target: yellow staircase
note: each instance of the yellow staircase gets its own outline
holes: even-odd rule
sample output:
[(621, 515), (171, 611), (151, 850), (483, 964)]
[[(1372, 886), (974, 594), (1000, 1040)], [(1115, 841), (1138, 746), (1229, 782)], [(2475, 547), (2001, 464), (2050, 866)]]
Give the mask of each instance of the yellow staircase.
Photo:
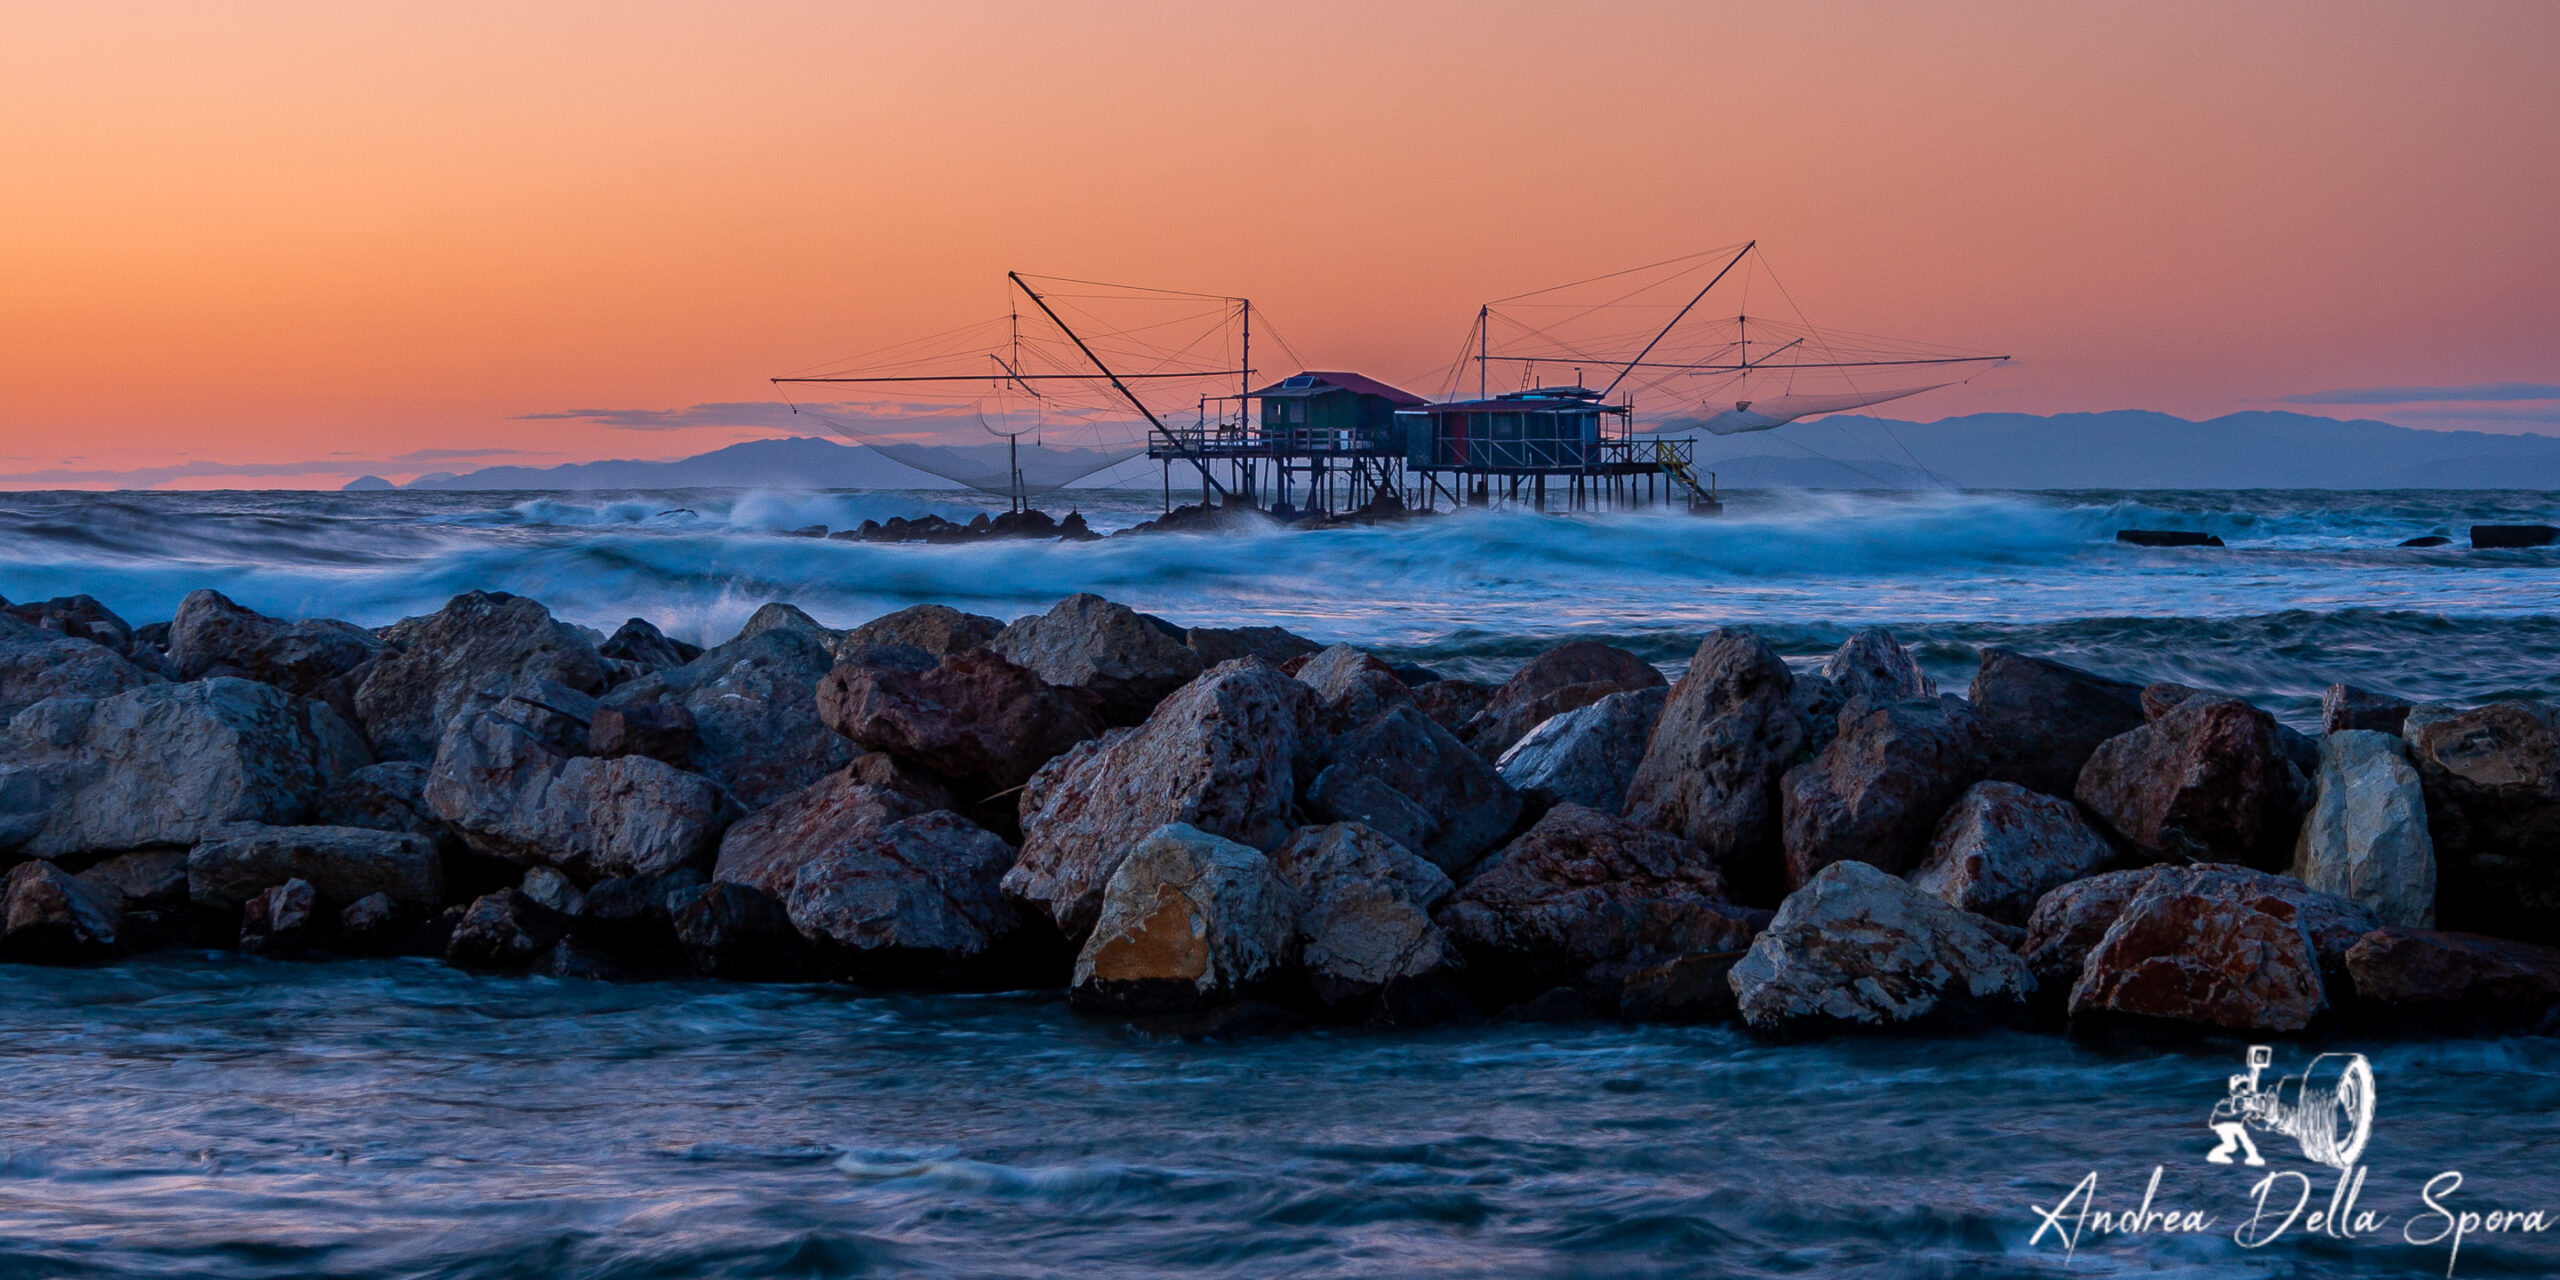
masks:
[(1655, 441), (1657, 463), (1665, 473), (1689, 490), (1693, 504), (1717, 502), (1716, 496), (1707, 484), (1702, 484), (1689, 462), (1682, 457), (1669, 441)]

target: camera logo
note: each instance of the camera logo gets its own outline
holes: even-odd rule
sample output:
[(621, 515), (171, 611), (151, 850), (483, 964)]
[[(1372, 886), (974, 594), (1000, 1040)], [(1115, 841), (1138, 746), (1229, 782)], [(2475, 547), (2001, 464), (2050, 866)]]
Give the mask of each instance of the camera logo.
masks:
[(2328, 1053), (2314, 1057), (2302, 1075), (2281, 1077), (2272, 1087), (2261, 1088), (2262, 1074), (2273, 1065), (2273, 1048), (2258, 1044), (2248, 1049), (2248, 1073), (2229, 1077), (2229, 1096), (2216, 1104), (2207, 1123), (2220, 1142), (2205, 1158), (2212, 1164), (2232, 1164), (2235, 1151), (2243, 1155), (2242, 1163), (2254, 1167), (2266, 1164), (2249, 1132), (2254, 1129), (2294, 1138), (2305, 1158), (2343, 1171), (2353, 1167), (2367, 1144), (2375, 1105), (2375, 1082), (2369, 1062), (2361, 1053)]

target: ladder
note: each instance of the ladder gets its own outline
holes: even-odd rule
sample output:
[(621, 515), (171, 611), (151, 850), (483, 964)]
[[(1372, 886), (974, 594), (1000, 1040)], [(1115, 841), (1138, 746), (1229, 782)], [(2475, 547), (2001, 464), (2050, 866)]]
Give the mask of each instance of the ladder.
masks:
[(1717, 499), (1710, 483), (1702, 484), (1693, 468), (1668, 441), (1655, 441), (1656, 461), (1662, 471), (1690, 491), (1692, 505), (1702, 502), (1715, 503)]

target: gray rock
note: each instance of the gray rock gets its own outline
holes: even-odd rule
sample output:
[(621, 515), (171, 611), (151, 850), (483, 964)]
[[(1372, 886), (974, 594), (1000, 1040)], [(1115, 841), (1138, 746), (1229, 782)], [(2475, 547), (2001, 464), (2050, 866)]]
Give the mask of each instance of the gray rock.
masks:
[(430, 765), (413, 761), (385, 761), (352, 771), (330, 786), (313, 808), (312, 825), (362, 828), (438, 836), (445, 830), (425, 800), (425, 788), (431, 772)]
[(1791, 701), (1805, 722), (1807, 734), (1804, 750), (1808, 755), (1819, 755), (1837, 737), (1839, 713), (1845, 708), (1848, 698), (1839, 686), (1817, 672), (1798, 671), (1793, 674)]
[(294, 623), (258, 614), (209, 589), (198, 589), (183, 599), (170, 626), (167, 656), (177, 678), (191, 680), (222, 673), (262, 681), (303, 697), (319, 697), (331, 682), (357, 669), (385, 648), (383, 642), (370, 632), (345, 622), (320, 618)]
[(1662, 673), (1633, 653), (1593, 641), (1576, 639), (1540, 653), (1495, 691), (1459, 736), (1488, 760), (1495, 760), (1539, 724), (1556, 715), (1591, 704), (1611, 694), (1665, 687)]
[(947, 657), (918, 671), (852, 660), (835, 667), (817, 687), (820, 719), (859, 747), (917, 764), (961, 786), (973, 801), (1019, 788), (1042, 766), (1105, 728), (1096, 697), (1087, 691), (1056, 686), (992, 651), (978, 650)]
[(362, 744), (336, 713), (323, 704), (297, 699), (269, 685), (230, 677), (185, 684), (150, 686), (104, 699), (59, 698), (30, 707), (11, 720), (0, 772), (17, 771), (19, 782), (0, 779), (0, 795), (23, 794), (5, 807), (34, 803), (19, 847), (36, 858), (194, 843), (211, 826), (236, 821), (290, 824), (302, 820), (326, 787), (368, 762)]
[(1501, 756), (1496, 766), (1504, 781), (1520, 792), (1537, 795), (1551, 803), (1573, 803), (1613, 813), (1624, 809), (1628, 786), (1643, 759), (1650, 737), (1668, 699), (1667, 687), (1614, 693), (1586, 706), (1554, 716), (1530, 731)]
[(2021, 955), (2037, 978), (2041, 994), (2056, 999), (2064, 998), (2078, 978), (2087, 957), (2134, 898), (2158, 872), (2158, 867), (2142, 867), (2102, 873), (2069, 882), (2044, 893), (2029, 916)]
[(2425, 929), (2434, 927), (2436, 866), (2421, 783), (2399, 736), (2375, 731), (2341, 730), (2322, 737), (2315, 801), (2296, 845), (2291, 874), (2310, 888), (2342, 896), (2370, 908), (2383, 924)]
[(839, 657), (853, 650), (874, 645), (912, 645), (937, 658), (958, 654), (987, 645), (1004, 629), (1004, 624), (995, 618), (971, 614), (939, 604), (925, 604), (902, 609), (851, 629), (839, 647)]
[(1505, 1007), (1563, 986), (1576, 987), (1614, 1009), (1629, 974), (1682, 954), (1741, 949), (1764, 916), (1726, 902), (1723, 882), (1702, 853), (1683, 841), (1580, 806), (1559, 804), (1462, 886), (1434, 917), (1466, 957), (1470, 982), (1492, 1007)]
[(51, 698), (69, 696), (102, 699), (159, 682), (159, 677), (100, 644), (47, 631), (0, 616), (0, 723), (35, 703)]
[(550, 950), (567, 931), (568, 922), (563, 916), (510, 887), (482, 896), (468, 907), (449, 939), (445, 958), (459, 968), (521, 969)]
[(1428, 915), (1431, 908), (1455, 889), (1442, 870), (1386, 837), (1354, 822), (1327, 826), (1302, 828), (1271, 856), (1272, 864), (1298, 893), (1297, 944), (1307, 980), (1317, 999), (1337, 1009), (1394, 1003), (1393, 990), (1439, 981), (1456, 959), (1453, 947)]
[(998, 887), (1015, 854), (999, 837), (951, 812), (937, 811), (854, 832), (799, 863), (783, 904), (793, 925), (866, 981), (907, 985), (969, 985), (992, 977), (988, 964), (1020, 929), (1023, 917)]
[(1842, 1029), (1879, 1030), (2010, 1020), (2022, 1014), (2036, 981), (2021, 959), (1973, 917), (1869, 864), (1853, 860), (1831, 863), (1787, 899), (1729, 976), (1743, 1020), (1764, 1035)]
[(682, 768), (690, 762), (698, 727), (693, 715), (682, 703), (666, 701), (637, 701), (599, 706), (590, 720), (585, 753), (605, 758), (633, 755), (647, 756)]
[(512, 699), (488, 711), (465, 715), (446, 732), (425, 792), (432, 812), (476, 851), (518, 865), (551, 865), (585, 881), (620, 875), (653, 875), (708, 861), (723, 822), (719, 791), (708, 779), (647, 757), (564, 757), (555, 752)]
[(1084, 742), (1042, 768), (1023, 790), (1020, 809), (1025, 840), (1018, 861), (1004, 879), (1005, 891), (1046, 913), (1073, 942), (1085, 938), (1099, 914), (1103, 890), (1122, 858), (1148, 835), (1169, 824), (1183, 824), (1258, 848), (1276, 848), (1293, 830), (1289, 817), (1315, 730), (1317, 702), (1310, 688), (1257, 658), (1222, 664), (1165, 700), (1143, 726)]
[(540, 866), (527, 869), (519, 886), (524, 895), (566, 917), (574, 917), (580, 914), (584, 906), (584, 894), (576, 884), (556, 869)]
[(1779, 780), (1807, 744), (1807, 728), (1793, 701), (1794, 678), (1772, 648), (1747, 631), (1717, 629), (1701, 644), (1688, 671), (1674, 684), (1643, 759), (1629, 785), (1626, 816), (1635, 823), (1681, 836), (1705, 850), (1736, 892), (1751, 900), (1773, 900), (1782, 883)]
[(2372, 731), (2398, 735), (2413, 705), (2406, 700), (2369, 691), (2338, 682), (2325, 689), (2322, 700), (2322, 731), (2324, 735), (2346, 730)]
[(1885, 628), (1867, 628), (1854, 633), (1825, 663), (1819, 674), (1840, 692), (1842, 703), (1862, 696), (1874, 701), (1933, 700), (1939, 696), (1935, 681), (1920, 669), (1913, 657)]
[(256, 894), (244, 905), (239, 950), (250, 953), (280, 956), (299, 953), (314, 942), (320, 910), (319, 894), (307, 880), (291, 879)]
[(523, 677), (551, 681), (591, 695), (605, 687), (605, 663), (581, 629), (553, 618), (539, 602), (512, 595), (474, 591), (458, 596), (437, 614), (408, 618), (383, 629), (382, 636), (393, 649), (377, 658), (352, 698), (363, 732), (383, 759), (430, 760), (447, 725), (483, 690)]
[(2443, 927), (2522, 939), (2546, 938), (2560, 930), (2560, 708), (2539, 702), (2505, 701), (2463, 711), (2429, 705), (2412, 709), (2403, 728), (2421, 783), (2437, 869), (2436, 917)]
[(2046, 795), (2071, 795), (2083, 767), (2102, 742), (2145, 724), (2140, 686), (2102, 677), (2055, 662), (1987, 647), (1967, 698), (1991, 735), (1990, 779), (2017, 783)]
[(1307, 791), (1306, 808), (1312, 816), (1327, 822), (1356, 821), (1368, 824), (1453, 874), (1462, 873), (1508, 834), (1520, 814), (1520, 799), (1490, 764), (1408, 702), (1394, 706), (1334, 740)]
[(715, 882), (749, 884), (779, 901), (787, 897), (803, 865), (832, 856), (838, 849), (927, 809), (912, 797), (896, 790), (869, 785), (847, 772), (833, 774), (734, 823), (722, 837), (712, 877)]
[(700, 647), (666, 637), (656, 626), (641, 618), (627, 619), (598, 649), (599, 657), (645, 671), (651, 671), (684, 665), (701, 655)]
[(1783, 842), (1788, 884), (1801, 888), (1823, 867), (1844, 859), (1864, 861), (1898, 877), (1924, 858), (1939, 818), (1988, 768), (1988, 738), (1982, 725), (1963, 701), (1950, 696), (1930, 701), (1875, 702), (1856, 698), (1841, 712), (1836, 739), (1813, 760), (1791, 770), (1783, 777)]
[(1184, 824), (1169, 824), (1146, 836), (1111, 873), (1094, 929), (1076, 958), (1070, 997), (1082, 1008), (1151, 1014), (1191, 1010), (1244, 998), (1275, 983), (1295, 961), (1297, 898), (1260, 851)]
[(737, 884), (713, 884), (687, 895), (672, 913), (671, 927), (693, 969), (706, 976), (741, 981), (785, 980), (802, 975), (807, 969), (807, 945), (778, 901), (754, 887)]
[(1395, 705), (1412, 702), (1412, 694), (1384, 660), (1347, 645), (1335, 645), (1309, 656), (1295, 671), (1296, 678), (1312, 688), (1332, 719), (1346, 726), (1363, 723)]
[(743, 807), (757, 809), (848, 765), (858, 752), (819, 718), (816, 686), (834, 666), (839, 637), (790, 605), (770, 604), (759, 609), (739, 636), (682, 666), (645, 675), (619, 687), (601, 700), (599, 710), (664, 702), (683, 706), (697, 724), (688, 767), (712, 779)]
[(356, 828), (230, 824), (212, 829), (186, 856), (187, 897), (199, 907), (217, 911), (235, 911), (263, 891), (293, 878), (310, 882), (322, 896), (337, 903), (351, 903), (376, 893), (388, 894), (395, 902), (424, 914), (442, 905), (442, 871), (431, 840), (417, 835)]
[(2069, 801), (2042, 795), (2007, 782), (1982, 782), (1968, 789), (1941, 819), (1923, 863), (1909, 875), (1914, 886), (1964, 911), (2023, 927), (2044, 897), (2062, 886), (2097, 874), (2115, 856), (2112, 848)]
[(128, 655), (132, 649), (134, 628), (92, 596), (81, 594), (19, 605), (0, 605), (0, 614), (33, 628), (96, 644), (122, 655)]
[(47, 862), (29, 861), (11, 869), (0, 891), (0, 955), (19, 962), (59, 964), (77, 963), (111, 956), (123, 947), (122, 902), (112, 889), (79, 880)]
[(1018, 619), (988, 643), (988, 647), (1051, 684), (1088, 690), (1097, 696), (1104, 718), (1112, 724), (1135, 725), (1147, 719), (1158, 703), (1199, 675), (1205, 667), (1200, 655), (1184, 645), (1180, 630), (1087, 592), (1067, 597), (1046, 614)]
[(170, 908), (183, 906), (188, 902), (187, 849), (147, 849), (111, 856), (80, 872), (78, 878), (85, 883), (110, 891), (127, 908)]
[(1741, 1013), (1730, 979), (1731, 970), (1748, 952), (1733, 950), (1682, 955), (1636, 972), (1628, 977), (1620, 998), (1619, 1015), (1623, 1021), (1673, 1024), (1738, 1021)]

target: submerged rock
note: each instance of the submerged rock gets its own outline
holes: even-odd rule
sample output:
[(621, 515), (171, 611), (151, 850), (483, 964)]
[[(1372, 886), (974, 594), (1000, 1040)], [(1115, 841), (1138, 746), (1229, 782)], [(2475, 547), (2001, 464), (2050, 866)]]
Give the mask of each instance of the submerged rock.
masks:
[(1087, 592), (1069, 596), (1045, 614), (1018, 619), (987, 644), (990, 649), (1050, 684), (1086, 690), (1096, 696), (1102, 716), (1112, 724), (1135, 725), (1146, 720), (1158, 704), (1205, 669), (1200, 655), (1184, 645), (1181, 630)]
[(1274, 984), (1295, 961), (1296, 896), (1260, 851), (1183, 824), (1170, 824), (1148, 835), (1113, 869), (1094, 928), (1076, 959), (1071, 996), (1080, 1007), (1142, 1013), (1178, 1012), (1241, 999)]
[(1898, 876), (1925, 857), (1937, 820), (1987, 769), (1987, 740), (1980, 721), (1961, 700), (1873, 702), (1860, 698), (1841, 712), (1837, 737), (1812, 761), (1786, 772), (1782, 781), (1784, 854), (1789, 885), (1800, 887), (1824, 866), (1846, 859), (1866, 862)]
[(2437, 868), (2437, 921), (2446, 927), (2507, 937), (2543, 938), (2560, 931), (2560, 708), (2538, 702), (2506, 701), (2464, 711), (2425, 705), (2410, 712), (2404, 730), (2420, 780)]
[(1547, 803), (1571, 803), (1613, 813), (1624, 810), (1628, 788), (1666, 703), (1667, 687), (1613, 693), (1584, 707), (1558, 714), (1532, 729), (1497, 760), (1497, 771), (1512, 788)]
[(1977, 919), (1867, 863), (1851, 860), (1830, 863), (1785, 901), (1729, 975), (1741, 1016), (1749, 1027), (1766, 1035), (1831, 1030), (1885, 1030), (2014, 1020), (2023, 1014), (2036, 981), (2023, 961)]
[(1088, 741), (1043, 766), (1022, 792), (1021, 815), (1025, 839), (1018, 861), (1004, 879), (1005, 891), (1044, 912), (1070, 941), (1081, 941), (1099, 914), (1104, 886), (1126, 853), (1159, 828), (1178, 823), (1258, 848), (1276, 848), (1293, 830), (1288, 817), (1300, 782), (1299, 759), (1310, 752), (1318, 707), (1311, 689), (1258, 659), (1246, 658), (1214, 668), (1164, 701), (1144, 725)]
[(2372, 731), (2340, 730), (2321, 739), (2315, 802), (2296, 843), (2292, 874), (2310, 888), (2342, 896), (2370, 908), (2384, 924), (2431, 929), (2435, 916), (2436, 867), (2421, 785), (2399, 736)]
[(2180, 703), (2155, 720), (2107, 740), (2091, 756), (2076, 783), (2075, 798), (2129, 843), (2160, 860), (2234, 862), (2266, 869), (2287, 865), (2306, 804), (2305, 783), (2286, 756), (2271, 715), (2238, 700), (2199, 698)]
[(1628, 974), (1683, 954), (1741, 949), (1762, 916), (1725, 902), (1723, 881), (1701, 853), (1686, 842), (1580, 806), (1558, 805), (1464, 885), (1437, 913), (1436, 922), (1457, 943), (1467, 962), (1470, 982), (1493, 1008), (1513, 1004), (1561, 986), (1574, 986), (1614, 1007)]
[(1687, 672), (1672, 686), (1641, 763), (1629, 783), (1626, 816), (1635, 823), (1677, 835), (1704, 849), (1728, 882), (1747, 899), (1774, 899), (1781, 884), (1779, 779), (1805, 746), (1808, 730), (1793, 700), (1793, 677), (1773, 649), (1750, 632), (1718, 628), (1701, 644)]
[(581, 629), (553, 618), (539, 602), (509, 594), (473, 591), (456, 597), (436, 614), (407, 618), (381, 631), (390, 648), (375, 660), (353, 698), (361, 727), (377, 754), (386, 759), (429, 761), (448, 726), (483, 690), (524, 679), (550, 681), (590, 695), (605, 687), (605, 664)]
[(1915, 886), (1962, 910), (2012, 925), (2024, 926), (2043, 898), (2065, 885), (2096, 874), (2115, 856), (2112, 848), (2071, 803), (2006, 782), (1982, 782), (1968, 789), (1940, 820), (1923, 863), (1909, 875)]
[(1570, 641), (1539, 654), (1496, 690), (1460, 736), (1486, 760), (1495, 760), (1538, 725), (1557, 715), (1589, 705), (1612, 694), (1664, 687), (1667, 683), (1659, 671), (1633, 653), (1591, 640)]
[(2042, 794), (2070, 796), (2084, 767), (2101, 743), (2145, 724), (2140, 687), (2046, 660), (1987, 647), (1969, 691), (1969, 704), (1982, 719), (1991, 738), (1989, 779), (2017, 783)]

